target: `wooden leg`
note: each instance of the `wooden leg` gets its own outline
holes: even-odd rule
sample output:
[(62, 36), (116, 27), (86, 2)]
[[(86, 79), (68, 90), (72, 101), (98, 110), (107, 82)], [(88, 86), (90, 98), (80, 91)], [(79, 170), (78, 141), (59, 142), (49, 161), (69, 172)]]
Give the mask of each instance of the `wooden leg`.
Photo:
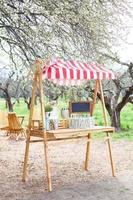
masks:
[(26, 180), (27, 170), (27, 166), (29, 154), (29, 149), (30, 141), (30, 137), (29, 137), (26, 142), (25, 156), (24, 161), (23, 171), (22, 180), (24, 183)]
[(91, 138), (91, 134), (88, 135), (88, 140), (86, 149), (86, 153), (85, 166), (85, 170), (88, 170), (88, 167), (90, 159), (90, 148)]
[(110, 161), (111, 165), (112, 172), (112, 176), (115, 177), (115, 169), (112, 155), (112, 148), (110, 140), (110, 134), (108, 133), (106, 133), (108, 138), (107, 140), (109, 152)]
[(22, 138), (26, 139), (26, 134), (25, 130), (22, 130), (21, 135)]
[(16, 141), (20, 140), (19, 139), (19, 134), (16, 133)]
[(25, 131), (23, 133), (25, 140), (27, 137), (27, 135)]
[(46, 143), (44, 139), (44, 150), (46, 165), (46, 170), (48, 185), (48, 190), (51, 191), (52, 191), (52, 187), (51, 174), (49, 163), (48, 156), (48, 146), (47, 141)]

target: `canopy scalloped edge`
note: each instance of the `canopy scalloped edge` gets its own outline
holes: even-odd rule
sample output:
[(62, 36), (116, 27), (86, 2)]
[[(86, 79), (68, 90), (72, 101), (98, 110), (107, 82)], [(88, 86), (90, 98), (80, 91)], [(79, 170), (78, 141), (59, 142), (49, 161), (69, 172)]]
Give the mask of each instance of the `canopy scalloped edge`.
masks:
[(78, 62), (73, 60), (65, 61), (58, 59), (56, 61), (50, 64), (43, 68), (42, 72), (43, 74), (43, 78), (48, 80), (51, 81), (56, 84), (69, 86), (74, 85), (80, 85), (82, 82), (95, 79), (101, 80), (106, 79), (108, 80), (115, 79), (115, 75), (113, 71), (108, 69), (103, 65), (91, 63), (92, 64)]

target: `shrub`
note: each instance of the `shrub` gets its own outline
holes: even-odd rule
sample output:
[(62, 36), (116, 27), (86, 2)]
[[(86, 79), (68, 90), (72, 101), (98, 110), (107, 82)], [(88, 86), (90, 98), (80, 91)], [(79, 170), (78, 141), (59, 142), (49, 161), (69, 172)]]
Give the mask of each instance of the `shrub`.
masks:
[(51, 112), (53, 109), (51, 105), (49, 104), (48, 103), (45, 107), (45, 112)]

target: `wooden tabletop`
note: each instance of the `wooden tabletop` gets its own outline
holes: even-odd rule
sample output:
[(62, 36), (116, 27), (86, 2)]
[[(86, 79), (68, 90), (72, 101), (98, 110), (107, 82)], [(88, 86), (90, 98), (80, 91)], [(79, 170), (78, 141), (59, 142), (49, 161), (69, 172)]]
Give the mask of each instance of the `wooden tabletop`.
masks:
[(77, 138), (88, 137), (88, 134), (96, 132), (114, 132), (115, 130), (115, 128), (114, 127), (106, 126), (102, 127), (104, 126), (94, 126), (96, 127), (85, 129), (73, 129), (67, 128), (69, 129), (61, 129), (51, 130), (46, 132), (47, 134), (47, 139), (50, 140), (56, 140), (54, 139), (59, 140), (68, 139)]
[[(92, 128), (82, 129), (73, 129), (69, 128), (65, 129), (59, 129), (46, 131), (47, 135), (47, 140), (51, 141), (56, 140), (62, 140), (76, 138), (88, 137), (88, 134), (96, 132), (114, 132), (115, 130), (115, 128), (110, 126), (96, 126)], [(38, 137), (42, 137), (43, 139), (44, 135), (43, 137), (45, 130), (30, 130), (30, 135), (33, 136)]]
[(102, 132), (102, 131), (106, 132), (110, 131), (108, 132), (114, 132), (115, 130), (115, 128), (110, 126), (94, 126), (93, 128), (81, 129), (70, 129), (72, 128), (64, 129), (60, 129), (45, 131), (48, 133), (58, 134), (62, 133), (60, 134), (65, 133), (71, 133), (74, 132), (72, 133), (81, 132), (89, 132), (87, 133), (91, 132), (95, 132), (99, 131)]

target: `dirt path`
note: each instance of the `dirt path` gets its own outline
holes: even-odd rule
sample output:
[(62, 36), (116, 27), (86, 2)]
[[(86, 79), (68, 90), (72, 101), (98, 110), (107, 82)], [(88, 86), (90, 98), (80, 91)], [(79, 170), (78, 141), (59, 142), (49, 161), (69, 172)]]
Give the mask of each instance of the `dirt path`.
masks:
[(133, 171), (124, 171), (124, 172), (117, 175), (117, 178), (108, 178), (108, 180), (100, 181), (95, 182), (91, 183), (90, 182), (86, 183), (75, 184), (70, 186), (61, 187), (61, 188), (56, 190), (51, 193), (46, 192), (41, 194), (37, 195), (36, 194), (32, 195), (32, 199), (31, 197), (26, 200), (30, 200), (77, 200), (133, 200)]
[[(44, 167), (43, 150), (43, 146), (41, 143), (31, 145), (30, 152), (29, 178), (26, 183), (22, 183), (21, 180), (23, 161), (25, 145), (25, 141), (16, 141), (7, 139), (7, 137), (1, 134), (0, 137), (0, 200), (24, 200), (37, 199), (35, 200), (44, 199), (57, 199), (55, 200), (64, 199), (95, 199), (103, 199), (111, 199), (114, 192), (113, 198), (120, 200), (114, 196), (121, 196), (121, 199), (123, 194), (129, 196), (128, 200), (132, 199), (130, 195), (133, 194), (133, 187), (129, 187), (133, 184), (133, 142), (125, 141), (113, 141), (113, 150), (114, 158), (116, 165), (116, 169), (117, 177), (112, 179), (109, 161), (107, 151), (107, 145), (102, 141), (93, 141), (91, 149), (91, 154), (90, 171), (88, 172), (84, 171), (83, 164), (84, 159), (85, 155), (85, 141), (81, 141), (77, 143), (61, 144), (51, 144), (49, 147), (49, 155), (51, 163), (53, 190), (52, 194), (47, 192), (47, 186)], [(79, 195), (79, 198), (76, 198), (76, 195)], [(100, 191), (104, 194), (102, 195)], [(103, 196), (108, 196), (106, 198)], [(122, 199), (126, 199), (126, 197)], [(109, 194), (110, 196), (106, 195)]]

